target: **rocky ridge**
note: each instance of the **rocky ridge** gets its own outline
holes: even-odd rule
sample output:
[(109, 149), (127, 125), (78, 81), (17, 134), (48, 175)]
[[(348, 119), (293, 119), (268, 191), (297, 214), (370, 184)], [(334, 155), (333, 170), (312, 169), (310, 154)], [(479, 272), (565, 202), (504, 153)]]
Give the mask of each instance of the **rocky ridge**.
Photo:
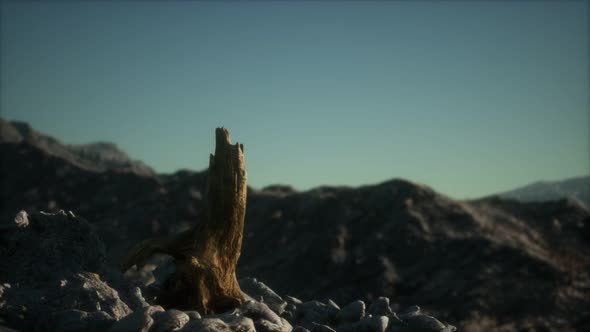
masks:
[(115, 144), (107, 142), (100, 142), (88, 144), (66, 145), (54, 138), (34, 130), (29, 124), (23, 122), (13, 121), (6, 121), (0, 118), (0, 142), (12, 143), (14, 144), (25, 143), (30, 144), (40, 149), (46, 153), (59, 157), (78, 167), (91, 171), (104, 171), (109, 170), (125, 172), (131, 172), (138, 175), (151, 176), (156, 174), (153, 169), (146, 165), (141, 161), (133, 160), (124, 152), (118, 148)]

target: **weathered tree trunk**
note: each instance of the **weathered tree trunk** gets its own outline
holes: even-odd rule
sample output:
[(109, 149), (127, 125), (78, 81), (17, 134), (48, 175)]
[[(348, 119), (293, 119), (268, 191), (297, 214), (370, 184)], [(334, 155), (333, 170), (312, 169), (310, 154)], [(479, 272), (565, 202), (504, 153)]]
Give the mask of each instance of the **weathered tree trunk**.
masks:
[(241, 251), (247, 192), (247, 180), (244, 160), (243, 145), (237, 143), (232, 146), (228, 130), (217, 127), (215, 155), (210, 156), (207, 196), (208, 205), (206, 218), (191, 229), (171, 239), (155, 239), (142, 241), (128, 256), (122, 266), (124, 270), (135, 264), (141, 265), (154, 253), (166, 253), (176, 258), (176, 271), (166, 282), (158, 297), (158, 302), (166, 308), (193, 309), (205, 314), (222, 312), (240, 305), (244, 299), (236, 279), (236, 267)]

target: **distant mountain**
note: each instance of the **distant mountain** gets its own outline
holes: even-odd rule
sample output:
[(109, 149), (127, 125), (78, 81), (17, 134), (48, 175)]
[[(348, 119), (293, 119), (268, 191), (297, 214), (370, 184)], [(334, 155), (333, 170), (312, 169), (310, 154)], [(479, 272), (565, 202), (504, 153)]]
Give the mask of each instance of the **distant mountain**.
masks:
[[(526, 203), (494, 197), (468, 201), (455, 200), (439, 193), (426, 186), (401, 179), (394, 179), (382, 183), (357, 187), (320, 187), (306, 191), (297, 191), (285, 185), (277, 185), (259, 190), (249, 188), (242, 253), (238, 266), (238, 276), (258, 277), (279, 293), (292, 295), (304, 299), (332, 299), (341, 305), (360, 298), (370, 302), (380, 295), (390, 297), (393, 308), (398, 309), (417, 304), (435, 315), (458, 326), (460, 331), (570, 331), (590, 329), (590, 211), (571, 200)], [(205, 212), (207, 173), (184, 170), (171, 174), (143, 174), (133, 171), (133, 166), (109, 167), (104, 154), (97, 158), (88, 156), (47, 136), (35, 132), (24, 124), (3, 122), (0, 135), (0, 225), (12, 223), (19, 210), (69, 210), (93, 223), (106, 246), (109, 259), (113, 263), (134, 244), (148, 237), (163, 236), (181, 231), (200, 221)], [(113, 151), (112, 147), (98, 147), (99, 151)]]
[(13, 121), (7, 121), (0, 118), (0, 142), (13, 143), (18, 143), (25, 142), (35, 146), (47, 153), (67, 160), (71, 163), (85, 169), (99, 172), (107, 170), (125, 171), (132, 172), (139, 175), (150, 176), (155, 175), (155, 171), (141, 161), (133, 160), (113, 143), (101, 142), (78, 145), (66, 145), (62, 143), (54, 138), (38, 132), (31, 128), (29, 124), (23, 122)]
[(559, 181), (545, 182), (547, 181), (538, 182), (498, 194), (497, 195), (501, 197), (515, 199), (524, 202), (539, 202), (563, 199), (571, 199), (576, 201), (590, 209), (590, 176), (582, 176)]

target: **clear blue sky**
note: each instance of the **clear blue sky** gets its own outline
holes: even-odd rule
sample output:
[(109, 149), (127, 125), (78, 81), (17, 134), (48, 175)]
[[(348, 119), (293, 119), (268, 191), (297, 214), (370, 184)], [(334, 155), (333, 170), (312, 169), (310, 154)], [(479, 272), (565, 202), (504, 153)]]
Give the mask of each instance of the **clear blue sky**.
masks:
[(244, 145), (250, 184), (257, 188), (274, 183), (287, 183), (304, 190), (321, 184), (358, 185), (399, 177), (426, 184), (456, 198), (481, 196), (539, 180), (552, 180), (588, 174), (590, 167), (589, 63), (589, 5), (587, 1), (521, 2), (406, 1), (344, 2), (321, 1), (209, 2), (187, 1), (119, 2), (1, 2), (1, 117), (23, 121), (67, 143), (114, 142), (136, 159), (141, 159), (162, 173), (184, 168), (204, 170), (214, 146), (214, 127), (225, 126)]

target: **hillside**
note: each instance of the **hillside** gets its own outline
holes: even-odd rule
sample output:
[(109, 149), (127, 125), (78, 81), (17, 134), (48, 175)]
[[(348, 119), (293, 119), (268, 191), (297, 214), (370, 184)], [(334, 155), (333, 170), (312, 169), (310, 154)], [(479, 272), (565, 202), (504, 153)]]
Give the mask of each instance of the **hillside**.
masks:
[[(472, 201), (457, 201), (436, 192), (427, 186), (396, 178), (379, 184), (356, 187), (320, 187), (300, 193), (287, 186), (274, 186), (261, 190), (249, 189), (242, 255), (238, 267), (238, 275), (257, 277), (279, 293), (306, 299), (331, 299), (341, 305), (360, 298), (369, 302), (382, 295), (389, 297), (394, 310), (416, 304), (457, 326), (461, 331), (582, 330), (590, 328), (590, 212), (574, 200), (526, 203), (495, 197)], [(0, 143), (2, 184), (0, 191), (0, 224), (10, 224), (19, 210), (71, 210), (93, 223), (106, 246), (107, 261), (114, 263), (132, 245), (144, 238), (178, 232), (199, 221), (204, 205), (206, 172), (184, 171), (163, 175), (141, 171), (127, 163), (125, 167), (108, 167), (101, 161), (93, 165), (93, 158), (82, 157), (67, 146), (46, 136), (45, 143), (39, 145), (38, 140), (12, 138), (24, 125), (3, 121)], [(27, 127), (30, 136), (42, 135)]]
[(546, 181), (538, 182), (498, 194), (498, 196), (514, 199), (525, 202), (539, 202), (569, 198), (577, 201), (586, 207), (590, 209), (590, 176), (582, 176), (559, 181)]

